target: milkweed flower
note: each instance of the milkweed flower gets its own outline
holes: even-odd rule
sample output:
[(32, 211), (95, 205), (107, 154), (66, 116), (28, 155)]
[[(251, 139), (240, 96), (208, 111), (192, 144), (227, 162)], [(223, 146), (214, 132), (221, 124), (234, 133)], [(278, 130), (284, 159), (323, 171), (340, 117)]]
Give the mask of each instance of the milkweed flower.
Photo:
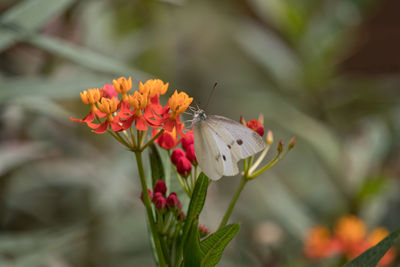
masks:
[(95, 104), (99, 101), (101, 97), (101, 93), (99, 89), (95, 88), (92, 89), (88, 89), (87, 91), (85, 90), (80, 93), (81, 100), (84, 104), (89, 105), (90, 105), (90, 110), (89, 114), (82, 119), (76, 119), (71, 117), (70, 119), (73, 121), (87, 124), (90, 126), (95, 126), (91, 124), (95, 117), (96, 115), (100, 118), (102, 118), (106, 116), (107, 115), (103, 113), (98, 110)]
[(192, 165), (190, 161), (185, 157), (180, 157), (178, 160), (176, 167), (179, 174), (185, 177), (186, 177), (190, 174), (192, 167)]
[(156, 193), (158, 192), (162, 194), (163, 195), (165, 195), (167, 190), (165, 183), (163, 180), (158, 180), (154, 188), (154, 192)]
[(110, 125), (112, 130), (116, 132), (119, 131), (123, 130), (123, 129), (120, 124), (118, 118), (113, 117), (113, 113), (116, 112), (119, 102), (116, 98), (109, 99), (107, 98), (102, 98), (97, 104), (98, 109), (103, 113), (106, 114), (106, 119), (103, 123), (99, 124), (94, 124), (90, 126), (94, 131), (92, 132), (99, 133), (103, 133), (107, 130), (109, 125)]
[(307, 257), (311, 259), (323, 259), (331, 256), (334, 251), (333, 246), (330, 230), (326, 227), (322, 226), (316, 226), (310, 230), (305, 241), (305, 248), (304, 250)]
[(171, 160), (175, 166), (176, 164), (177, 166), (177, 163), (180, 157), (185, 157), (185, 152), (183, 150), (179, 148), (175, 148), (172, 153), (171, 156)]
[(139, 92), (147, 96), (149, 105), (148, 106), (146, 110), (147, 114), (148, 113), (154, 112), (159, 115), (162, 113), (163, 108), (159, 102), (159, 99), (160, 95), (164, 95), (167, 91), (168, 89), (169, 83), (164, 83), (162, 80), (158, 79), (152, 79), (147, 81), (143, 84), (141, 81), (139, 84)]
[[(169, 150), (175, 147), (179, 142), (175, 128), (173, 128), (172, 131), (164, 131), (155, 141), (160, 147), (166, 150)], [(158, 130), (153, 130), (153, 136), (155, 136), (158, 134)]]
[(184, 124), (180, 122), (179, 115), (183, 114), (189, 106), (193, 100), (193, 98), (189, 97), (185, 92), (181, 92), (179, 93), (175, 90), (173, 94), (170, 98), (164, 113), (165, 120), (163, 128), (168, 131), (172, 131), (175, 128), (180, 135), (184, 135), (182, 131), (183, 125)]
[(102, 92), (102, 97), (109, 98), (109, 99), (114, 98), (118, 98), (118, 93), (113, 86), (114, 85), (109, 84), (105, 84), (103, 88), (102, 89), (101, 94)]

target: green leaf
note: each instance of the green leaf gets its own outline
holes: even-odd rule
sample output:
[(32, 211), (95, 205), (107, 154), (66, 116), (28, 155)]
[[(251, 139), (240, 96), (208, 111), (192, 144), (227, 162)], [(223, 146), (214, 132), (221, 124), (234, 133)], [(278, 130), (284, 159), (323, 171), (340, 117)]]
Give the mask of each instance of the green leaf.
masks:
[(28, 1), (23, 1), (19, 4), (8, 10), (1, 16), (0, 31), (0, 51), (6, 49), (17, 41), (19, 35), (21, 34), (18, 30), (20, 27), (26, 31), (33, 31), (39, 28), (56, 16), (66, 9), (75, 0), (30, 0)]
[(180, 260), (183, 253), (184, 247), (186, 246), (189, 239), (189, 234), (191, 229), (196, 222), (199, 215), (204, 205), (205, 200), (209, 183), (209, 178), (202, 172), (197, 179), (196, 183), (191, 199), (188, 210), (187, 215), (180, 240), (177, 257), (177, 263)]
[(191, 226), (187, 240), (184, 247), (184, 266), (187, 267), (200, 267), (201, 265), (202, 257), (200, 247), (200, 241), (198, 227), (198, 219), (194, 220)]
[(192, 221), (199, 215), (204, 205), (205, 200), (209, 183), (209, 180), (207, 176), (203, 173), (201, 173), (196, 182), (196, 183), (192, 196), (189, 206), (187, 214), (186, 222), (183, 229), (184, 236), (188, 232), (191, 226)]
[(344, 267), (375, 267), (381, 259), (392, 246), (393, 246), (397, 239), (400, 233), (400, 229), (390, 234), (388, 236), (375, 246), (367, 250), (359, 256), (350, 262), (343, 266)]
[(154, 144), (150, 145), (150, 151), (149, 156), (151, 171), (152, 184), (153, 186), (154, 187), (158, 180), (165, 180), (165, 174), (163, 164), (159, 152)]
[(225, 248), (228, 244), (236, 235), (240, 228), (240, 224), (232, 224), (224, 227), (211, 235), (201, 242), (200, 244), (202, 260), (202, 267), (215, 266), (219, 262), (223, 252)]

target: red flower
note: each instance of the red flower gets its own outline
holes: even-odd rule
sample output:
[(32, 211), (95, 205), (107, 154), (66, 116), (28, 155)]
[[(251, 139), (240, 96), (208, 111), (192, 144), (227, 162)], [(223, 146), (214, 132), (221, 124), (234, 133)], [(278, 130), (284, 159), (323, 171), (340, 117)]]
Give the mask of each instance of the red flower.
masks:
[(95, 104), (95, 103), (99, 101), (101, 97), (101, 94), (99, 89), (88, 89), (87, 91), (85, 90), (82, 92), (80, 94), (81, 99), (84, 104), (90, 105), (91, 110), (87, 116), (86, 116), (82, 119), (76, 119), (71, 117), (70, 119), (75, 122), (85, 123), (92, 128), (97, 126), (91, 122), (95, 119), (95, 115), (99, 118), (103, 118), (107, 115), (98, 110)]
[(156, 193), (159, 192), (163, 195), (165, 195), (167, 190), (165, 183), (163, 180), (158, 180), (154, 188), (154, 192)]
[(139, 90), (142, 94), (147, 96), (148, 105), (146, 108), (146, 113), (153, 113), (153, 112), (159, 115), (162, 113), (163, 109), (159, 102), (159, 97), (160, 95), (164, 95), (168, 89), (169, 83), (164, 84), (160, 79), (152, 79), (147, 81), (143, 84), (141, 81), (139, 84)]
[(97, 103), (98, 107), (99, 110), (107, 116), (106, 120), (102, 123), (101, 124), (97, 124), (87, 125), (91, 128), (95, 130), (92, 132), (99, 133), (103, 133), (107, 130), (109, 125), (110, 125), (112, 130), (117, 132), (118, 131), (122, 131), (123, 129), (120, 124), (119, 121), (118, 117), (113, 117), (113, 113), (117, 110), (118, 106), (118, 100), (115, 98), (110, 99), (106, 98), (102, 98), (100, 102)]
[(264, 128), (263, 124), (259, 121), (255, 119), (251, 119), (253, 120), (248, 121), (246, 125), (249, 128), (255, 131), (261, 136), (265, 135), (264, 134)]
[(113, 85), (109, 84), (105, 84), (103, 88), (102, 89), (102, 97), (109, 98), (109, 99), (114, 98), (112, 97), (118, 98), (118, 92), (114, 89)]
[(197, 161), (195, 153), (194, 146), (192, 143), (191, 145), (189, 145), (186, 149), (186, 156), (190, 161), (191, 163), (196, 164), (197, 164)]
[(174, 149), (171, 155), (171, 160), (175, 166), (176, 164), (177, 166), (177, 163), (180, 157), (185, 157), (185, 153), (182, 149), (178, 148), (177, 148), (175, 149)]
[[(155, 141), (160, 147), (164, 149), (169, 150), (175, 147), (179, 142), (177, 138), (176, 132), (174, 128), (172, 132), (166, 131), (163, 132)], [(153, 136), (155, 136), (158, 132), (158, 131), (154, 129), (153, 132)]]
[(182, 136), (185, 134), (182, 132), (183, 124), (180, 120), (178, 116), (185, 112), (188, 107), (193, 100), (193, 98), (191, 98), (184, 92), (178, 93), (176, 90), (172, 96), (171, 96), (167, 105), (164, 109), (162, 113), (163, 114), (164, 122), (163, 128), (167, 131), (171, 131), (175, 128), (178, 133)]
[(180, 157), (178, 161), (176, 166), (177, 168), (178, 173), (183, 176), (186, 177), (190, 174), (192, 167), (191, 162), (185, 157)]

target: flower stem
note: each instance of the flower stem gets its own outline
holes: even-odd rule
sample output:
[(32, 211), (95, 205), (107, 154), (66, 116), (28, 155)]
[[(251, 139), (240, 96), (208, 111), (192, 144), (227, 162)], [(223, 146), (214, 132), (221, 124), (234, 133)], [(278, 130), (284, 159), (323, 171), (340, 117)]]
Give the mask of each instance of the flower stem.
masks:
[(156, 140), (164, 131), (164, 129), (162, 129), (144, 145), (141, 148), (142, 151), (148, 146)]
[(220, 229), (226, 225), (229, 219), (233, 209), (244, 187), (248, 180), (245, 176), (243, 176), (235, 194), (234, 195), (224, 216), (220, 224), (218, 229)]
[(140, 180), (142, 188), (143, 196), (143, 201), (145, 206), (149, 224), (150, 230), (152, 234), (153, 240), (155, 245), (156, 253), (158, 258), (158, 262), (159, 266), (167, 266), (165, 262), (164, 256), (162, 250), (161, 243), (159, 237), (154, 220), (153, 211), (151, 207), (150, 199), (148, 194), (146, 180), (143, 165), (142, 156), (142, 152), (140, 151), (135, 151), (135, 153), (139, 174)]

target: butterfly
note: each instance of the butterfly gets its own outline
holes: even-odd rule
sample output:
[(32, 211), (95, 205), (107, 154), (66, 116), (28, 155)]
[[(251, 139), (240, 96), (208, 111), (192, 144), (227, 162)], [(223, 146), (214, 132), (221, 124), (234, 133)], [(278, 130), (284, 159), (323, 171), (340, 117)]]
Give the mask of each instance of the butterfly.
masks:
[(206, 115), (203, 109), (198, 109), (194, 111), (192, 123), (192, 127), (194, 139), (194, 148), (197, 161), (200, 168), (210, 179), (217, 180), (224, 176), (233, 176), (239, 174), (239, 169), (237, 164), (239, 160), (247, 158), (265, 149), (266, 145), (263, 139), (258, 133), (239, 123), (223, 116), (213, 115)]

